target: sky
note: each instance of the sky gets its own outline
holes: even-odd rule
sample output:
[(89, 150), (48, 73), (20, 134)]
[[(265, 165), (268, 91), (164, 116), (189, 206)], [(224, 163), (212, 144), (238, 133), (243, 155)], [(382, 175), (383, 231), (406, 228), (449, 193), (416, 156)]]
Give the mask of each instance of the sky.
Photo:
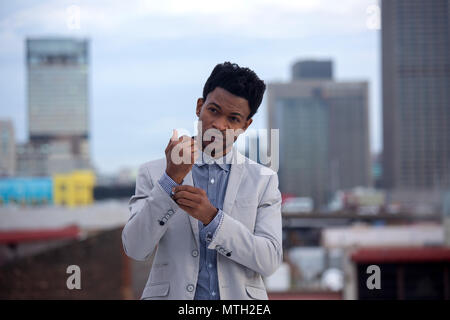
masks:
[[(339, 81), (369, 81), (370, 132), (372, 153), (382, 150), (381, 131), (380, 40), (378, 0), (312, 0), (292, 1), (286, 0), (168, 1), (131, 0), (127, 1), (76, 1), (55, 0), (45, 1), (0, 1), (0, 118), (12, 118), (18, 143), (27, 140), (25, 44), (26, 37), (68, 36), (90, 39), (90, 69), (89, 82), (91, 154), (94, 166), (102, 173), (113, 173), (122, 168), (135, 168), (144, 162), (164, 156), (164, 150), (174, 128), (184, 129), (194, 134), (196, 100), (202, 95), (203, 85), (216, 64), (227, 60), (252, 69), (267, 83), (290, 80), (290, 70), (293, 63), (303, 59), (332, 59), (334, 63), (334, 78)], [(267, 126), (265, 98), (250, 128), (261, 129)]]

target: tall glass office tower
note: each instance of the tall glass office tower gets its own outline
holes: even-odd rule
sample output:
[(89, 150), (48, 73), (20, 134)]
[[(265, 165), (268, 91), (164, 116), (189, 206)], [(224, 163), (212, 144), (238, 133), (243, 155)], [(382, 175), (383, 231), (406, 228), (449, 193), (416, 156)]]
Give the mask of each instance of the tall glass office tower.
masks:
[(450, 0), (442, 0), (424, 1), (420, 0), (382, 0), (382, 69), (383, 91), (383, 184), (385, 188), (395, 190), (444, 190), (450, 188), (450, 23), (449, 19), (450, 9)]
[(89, 137), (89, 88), (88, 84), (89, 64), (88, 54), (89, 44), (87, 39), (55, 38), (41, 38), (37, 39), (27, 39), (26, 43), (27, 51), (26, 61), (27, 65), (27, 80), (29, 148), (40, 154), (46, 154), (46, 162), (39, 172), (30, 172), (31, 175), (46, 175), (59, 172), (65, 172), (90, 166)]

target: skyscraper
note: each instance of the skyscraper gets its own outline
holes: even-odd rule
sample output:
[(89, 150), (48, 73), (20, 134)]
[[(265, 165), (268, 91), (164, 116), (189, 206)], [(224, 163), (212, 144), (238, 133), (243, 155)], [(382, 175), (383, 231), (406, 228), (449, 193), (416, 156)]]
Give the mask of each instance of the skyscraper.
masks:
[(88, 79), (89, 69), (88, 40), (84, 39), (58, 38), (27, 39), (27, 66), (28, 84), (27, 88), (28, 98), (28, 120), (29, 142), (34, 150), (42, 150), (38, 152), (46, 155), (46, 174), (65, 172), (81, 168), (88, 168), (90, 164), (89, 139), (89, 100)]
[(11, 120), (0, 120), (0, 176), (11, 176), (15, 174), (16, 168), (16, 154), (15, 147), (16, 149), (14, 130), (13, 124)]
[(330, 60), (303, 60), (295, 63), (292, 67), (292, 76), (293, 80), (317, 79), (330, 80), (333, 78), (332, 61)]
[[(288, 83), (269, 83), (268, 88), (268, 112), (269, 128), (278, 128), (280, 132), (279, 180), (281, 192), (298, 196), (314, 198), (316, 210), (327, 204), (336, 190), (371, 185), (368, 116), (368, 82), (338, 82), (330, 78), (310, 80), (310, 74), (323, 74), (323, 69), (316, 71), (311, 69), (306, 77), (299, 76), (293, 69), (293, 81)], [(320, 67), (324, 64), (315, 64)]]
[(420, 0), (382, 0), (382, 64), (383, 98), (383, 184), (385, 188), (399, 190), (420, 190), (445, 189), (450, 187), (450, 24), (449, 18), (450, 10), (450, 0), (442, 0), (424, 1)]

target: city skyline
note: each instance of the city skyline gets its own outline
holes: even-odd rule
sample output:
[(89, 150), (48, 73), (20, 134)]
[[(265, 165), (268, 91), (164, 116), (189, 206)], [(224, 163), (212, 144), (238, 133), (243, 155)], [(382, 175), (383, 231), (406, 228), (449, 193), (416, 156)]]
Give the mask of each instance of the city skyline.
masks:
[[(209, 6), (204, 14), (199, 4), (180, 10), (165, 8), (141, 10), (139, 3), (131, 4), (122, 17), (119, 6), (104, 7), (81, 1), (76, 3), (80, 9), (80, 29), (69, 29), (67, 19), (69, 3), (46, 2), (24, 9), (22, 3), (1, 4), (0, 23), (0, 66), (4, 72), (0, 77), (0, 94), (4, 100), (0, 113), (1, 118), (13, 118), (18, 143), (26, 140), (25, 58), (25, 37), (50, 36), (89, 37), (92, 47), (91, 61), (92, 65), (90, 106), (91, 148), (94, 166), (102, 172), (114, 172), (124, 166), (135, 167), (146, 161), (163, 156), (172, 128), (184, 128), (193, 131), (195, 101), (201, 94), (203, 85), (215, 64), (228, 60), (253, 69), (266, 83), (289, 80), (290, 64), (300, 59), (314, 59), (331, 58), (335, 64), (336, 80), (369, 80), (369, 87), (372, 151), (381, 151), (378, 31), (369, 28), (367, 24), (370, 16), (366, 10), (377, 1), (348, 1), (338, 6), (332, 2), (294, 5), (283, 2), (269, 5), (275, 7), (270, 18), (273, 23), (270, 30), (265, 26), (259, 27), (258, 19), (264, 18), (260, 5), (250, 2), (238, 17), (232, 15), (228, 3), (225, 8)], [(251, 127), (255, 129), (266, 127), (266, 99), (264, 99)], [(223, 16), (220, 23), (210, 24), (211, 19)], [(206, 29), (199, 26), (198, 19), (209, 25)], [(233, 21), (246, 30), (237, 34), (238, 29)], [(246, 22), (245, 17), (253, 18)]]

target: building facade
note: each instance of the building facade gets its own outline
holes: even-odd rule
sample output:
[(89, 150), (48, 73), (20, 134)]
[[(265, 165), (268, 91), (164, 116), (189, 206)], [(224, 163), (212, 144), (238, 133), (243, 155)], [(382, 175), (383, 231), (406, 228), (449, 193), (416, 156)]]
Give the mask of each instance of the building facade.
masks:
[(450, 23), (449, 19), (450, 9), (450, 0), (423, 1), (417, 0), (382, 0), (382, 62), (383, 108), (383, 185), (386, 189), (423, 190), (444, 190), (450, 188)]
[(16, 171), (16, 147), (14, 129), (12, 121), (8, 120), (0, 120), (0, 176), (13, 176)]
[(292, 76), (293, 80), (320, 79), (329, 80), (333, 78), (333, 65), (331, 60), (303, 60), (297, 62), (293, 64), (292, 69)]
[(30, 148), (39, 150), (44, 149), (46, 156), (46, 170), (45, 175), (90, 168), (89, 131), (89, 42), (85, 39), (57, 38), (42, 38), (38, 39), (26, 39), (27, 53), (26, 61), (27, 67), (28, 127)]
[(268, 88), (268, 114), (269, 128), (280, 130), (279, 147), (279, 171), (280, 189), (282, 193), (290, 194), (300, 197), (312, 197), (317, 211), (329, 202), (335, 191), (360, 186), (371, 186), (368, 111), (368, 82), (337, 82), (331, 79), (316, 80), (297, 78), (295, 80), (289, 83), (269, 83)]

